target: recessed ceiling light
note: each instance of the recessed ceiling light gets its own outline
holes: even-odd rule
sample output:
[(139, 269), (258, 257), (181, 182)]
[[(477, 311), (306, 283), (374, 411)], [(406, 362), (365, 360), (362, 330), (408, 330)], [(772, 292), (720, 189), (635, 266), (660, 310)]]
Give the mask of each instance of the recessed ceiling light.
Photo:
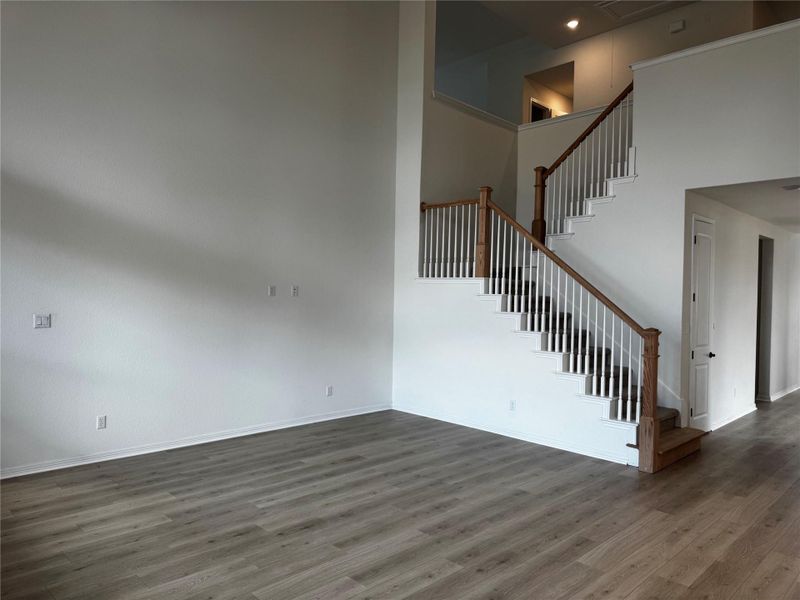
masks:
[(573, 30), (577, 28), (580, 22), (576, 19), (572, 19), (565, 24), (568, 28)]

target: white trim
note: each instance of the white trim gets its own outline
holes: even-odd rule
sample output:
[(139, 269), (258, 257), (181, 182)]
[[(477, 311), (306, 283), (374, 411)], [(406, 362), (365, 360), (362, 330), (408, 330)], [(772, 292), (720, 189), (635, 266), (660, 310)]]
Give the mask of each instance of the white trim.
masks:
[(713, 424), (709, 426), (709, 431), (714, 431), (724, 426), (749, 414), (757, 410), (757, 408), (754, 401), (753, 406), (740, 413), (724, 419), (718, 422)]
[(431, 284), (455, 283), (464, 284), (481, 284), (489, 278), (471, 277), (416, 277), (415, 280), (420, 283)]
[(564, 122), (584, 117), (596, 115), (600, 114), (605, 109), (605, 105), (567, 114), (536, 122), (522, 124), (516, 127), (519, 132)]
[(496, 434), (570, 452), (625, 465), (629, 464), (629, 456), (627, 452), (627, 448), (620, 453), (611, 453), (587, 446), (580, 445), (572, 446), (555, 439), (545, 436), (533, 435), (506, 428), (478, 423), (468, 419), (464, 419), (442, 412), (418, 409), (407, 405), (401, 406), (394, 405), (393, 409), (398, 411), (438, 420), (482, 431)]
[(739, 43), (782, 32), (795, 28), (800, 27), (800, 19), (795, 20), (725, 38), (675, 52), (658, 57), (635, 62), (629, 67), (634, 71), (677, 60), (698, 54), (718, 49)]
[(351, 409), (268, 423), (183, 438), (173, 441), (148, 444), (123, 449), (107, 451), (76, 457), (52, 460), (28, 465), (4, 468), (0, 472), (0, 479), (8, 478), (88, 464), (147, 454), (177, 448), (190, 446), (282, 429), (392, 409), (390, 405), (373, 405)]
[(796, 391), (800, 390), (800, 385), (794, 385), (796, 386), (791, 386), (783, 390), (777, 392), (769, 395), (769, 401), (772, 402), (779, 400), (788, 395)]
[(433, 99), (452, 106), (453, 107), (490, 123), (512, 131), (517, 131), (518, 125), (498, 116), (481, 109), (473, 106), (455, 98), (434, 90), (431, 95)]

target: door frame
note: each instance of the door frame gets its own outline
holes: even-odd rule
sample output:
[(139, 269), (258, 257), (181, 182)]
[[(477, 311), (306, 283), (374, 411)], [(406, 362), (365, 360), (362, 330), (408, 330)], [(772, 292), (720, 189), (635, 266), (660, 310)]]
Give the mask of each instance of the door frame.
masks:
[[(691, 232), (689, 243), (691, 251), (690, 259), (689, 302), (690, 307), (689, 324), (689, 351), (686, 356), (687, 366), (687, 373), (692, 377), (692, 357), (696, 312), (696, 306), (691, 297), (694, 292), (695, 272), (695, 247), (694, 238), (696, 234), (696, 222), (702, 222), (709, 225), (713, 228), (713, 246), (710, 259), (709, 272), (709, 318), (710, 322), (709, 345), (713, 345), (715, 334), (714, 306), (716, 270), (715, 260), (716, 238), (716, 220), (712, 218), (692, 212), (691, 223)], [(692, 392), (690, 380), (688, 389), (689, 393), (688, 403), (689, 407), (689, 414), (688, 423), (690, 427), (694, 426), (694, 413), (695, 396)], [(710, 394), (711, 388), (711, 375), (709, 370), (708, 410), (706, 418), (706, 425), (710, 426), (712, 419), (712, 406)]]

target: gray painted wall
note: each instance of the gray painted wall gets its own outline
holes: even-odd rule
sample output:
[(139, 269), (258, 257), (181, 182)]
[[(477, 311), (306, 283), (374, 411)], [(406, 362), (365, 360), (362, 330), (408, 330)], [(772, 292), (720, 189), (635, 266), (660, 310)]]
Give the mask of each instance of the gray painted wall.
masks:
[[(392, 302), (396, 112), (397, 4), (388, 3), (270, 3), (2, 3), (2, 464), (4, 469), (53, 465), (70, 458), (108, 455), (391, 406)], [(52, 312), (53, 329), (33, 330), (33, 312)], [(108, 430), (96, 431), (95, 416), (108, 414)], [(300, 285), (300, 298), (289, 297), (290, 284)], [(277, 297), (267, 298), (268, 284), (277, 285)], [(324, 397), (327, 383), (335, 386), (334, 397)]]

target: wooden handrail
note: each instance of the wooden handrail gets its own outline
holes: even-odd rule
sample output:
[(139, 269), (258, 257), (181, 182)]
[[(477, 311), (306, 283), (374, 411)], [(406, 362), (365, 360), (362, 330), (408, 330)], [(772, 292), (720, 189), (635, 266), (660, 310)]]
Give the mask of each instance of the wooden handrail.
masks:
[(633, 89), (633, 82), (631, 82), (604, 110), (578, 137), (565, 151), (544, 173), (544, 179), (550, 176), (567, 158), (600, 124), (624, 99)]
[(645, 328), (639, 324), (593, 285), (549, 249), (502, 209), (489, 200), (488, 206), (505, 220), (536, 248), (541, 251), (551, 260), (615, 314), (638, 334), (644, 338), (660, 333), (657, 329)]
[(479, 204), (479, 199), (462, 199), (445, 202), (437, 203), (428, 203), (422, 202), (420, 206), (421, 213), (429, 209), (434, 209), (451, 207), (469, 205), (474, 205)]

